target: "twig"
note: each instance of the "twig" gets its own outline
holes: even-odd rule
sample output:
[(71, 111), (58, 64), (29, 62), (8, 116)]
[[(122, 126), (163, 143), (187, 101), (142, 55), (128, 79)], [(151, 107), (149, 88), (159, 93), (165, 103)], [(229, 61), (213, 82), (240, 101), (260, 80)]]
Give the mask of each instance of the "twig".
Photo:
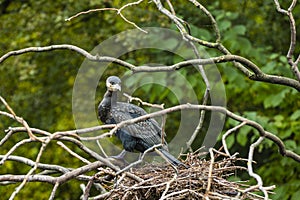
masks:
[(96, 142), (98, 146), (105, 158), (109, 157), (108, 156), (104, 150), (99, 140), (96, 140)]
[(289, 10), (286, 10), (282, 9), (278, 0), (274, 0), (276, 7), (277, 11), (287, 16), (289, 20), (290, 24), (290, 44), (288, 52), (286, 57), (287, 57), (289, 65), (291, 66), (291, 70), (294, 74), (299, 82), (300, 82), (300, 72), (298, 68), (298, 62), (299, 64), (298, 58), (294, 63), (293, 59), (293, 56), (296, 44), (296, 34), (297, 36), (296, 29), (296, 25), (294, 17), (292, 12), (295, 6), (296, 6), (297, 0), (293, 0), (290, 5), (288, 9)]
[(144, 158), (147, 153), (153, 151), (153, 150), (162, 146), (162, 144), (157, 144), (159, 145), (155, 145), (148, 149), (144, 152), (142, 154), (140, 158), (136, 161), (127, 166), (121, 170), (120, 169), (117, 173), (116, 171), (116, 176), (122, 173), (135, 166), (139, 164), (143, 161)]
[(90, 164), (91, 162), (84, 158), (79, 155), (73, 151), (65, 145), (60, 141), (58, 141), (57, 144), (62, 147), (62, 148), (68, 152), (73, 156), (77, 158), (83, 162), (87, 164)]
[(70, 21), (75, 18), (81, 15), (88, 14), (93, 12), (106, 11), (110, 10), (111, 11), (117, 11), (117, 14), (120, 15), (121, 18), (126, 22), (132, 25), (139, 30), (145, 33), (147, 33), (147, 31), (146, 31), (140, 27), (138, 26), (133, 22), (127, 19), (121, 12), (125, 7), (127, 7), (126, 5), (129, 5), (127, 4), (121, 8), (120, 9), (114, 8), (105, 8), (91, 9), (87, 11), (83, 11), (76, 14), (64, 20), (66, 21)]
[(144, 1), (145, 0), (138, 0), (138, 1), (125, 4), (125, 5), (118, 9), (118, 14), (120, 14), (122, 10), (128, 7), (132, 6), (137, 5)]
[(28, 138), (29, 139), (25, 139), (17, 143), (11, 148), (10, 149), (2, 158), (0, 162), (0, 165), (3, 165), (4, 163), (11, 154), (18, 148), (23, 145), (27, 143), (29, 143), (33, 141), (32, 139)]
[(208, 180), (206, 191), (206, 195), (210, 192), (210, 188), (212, 183), (212, 175), (214, 160), (213, 148), (209, 148), (210, 158), (210, 163), (209, 167)]
[(219, 43), (221, 40), (221, 35), (219, 30), (218, 25), (215, 19), (211, 13), (202, 5), (197, 1), (195, 0), (188, 0), (191, 2), (198, 8), (206, 14), (210, 20), (214, 29), (216, 36), (216, 43)]
[(5, 133), (6, 133), (4, 137), (2, 138), (0, 142), (0, 146), (2, 146), (11, 136), (14, 132), (8, 129), (10, 129), (10, 126), (6, 131), (5, 129)]
[(259, 138), (255, 143), (251, 144), (250, 149), (249, 147), (248, 160), (247, 164), (248, 170), (248, 172), (250, 176), (256, 179), (257, 183), (257, 185), (249, 188), (244, 191), (244, 192), (248, 192), (256, 188), (259, 188), (264, 194), (264, 199), (267, 200), (268, 200), (268, 194), (267, 189), (274, 189), (273, 186), (267, 188), (263, 187), (263, 182), (260, 176), (259, 175), (254, 173), (253, 170), (252, 165), (254, 150), (264, 139), (264, 137), (259, 137)]
[(58, 183), (56, 183), (53, 188), (51, 193), (49, 197), (49, 200), (50, 200), (54, 199), (55, 195), (56, 192), (60, 184)]
[(224, 148), (225, 153), (229, 156), (231, 156), (229, 151), (227, 147), (226, 141), (226, 137), (230, 135), (232, 133), (236, 131), (242, 127), (242, 126), (246, 125), (246, 122), (245, 121), (236, 126), (226, 131), (226, 132), (222, 137), (222, 144)]
[(44, 141), (41, 140), (32, 133), (29, 126), (26, 121), (22, 118), (17, 116), (13, 110), (8, 104), (2, 96), (0, 96), (0, 99), (1, 101), (13, 116), (13, 117), (10, 118), (16, 119), (15, 120), (23, 125), (26, 129), (30, 138), (34, 140), (36, 140), (42, 142)]
[[(205, 110), (201, 110), (200, 114), (200, 118), (197, 126), (189, 140), (188, 140), (186, 144), (187, 144), (187, 147), (191, 152), (192, 150), (191, 146), (194, 141), (199, 133), (200, 133), (200, 131), (203, 126), (204, 121), (205, 117)], [(208, 100), (209, 96), (209, 91), (210, 90), (206, 89), (204, 95), (202, 105), (207, 105)]]
[(83, 200), (88, 200), (89, 195), (90, 191), (91, 188), (94, 182), (95, 178), (95, 176), (93, 176), (89, 181), (87, 184), (87, 185), (84, 190), (83, 196)]
[(166, 0), (167, 3), (169, 8), (170, 8), (171, 13), (175, 16), (176, 16), (176, 13), (172, 4), (170, 1), (171, 0)]
[(145, 102), (139, 98), (137, 97), (133, 97), (126, 93), (123, 93), (124, 96), (127, 97), (129, 102), (136, 101), (142, 104), (143, 105), (155, 108), (164, 109), (164, 104), (153, 104), (146, 102)]
[(168, 191), (169, 191), (170, 187), (171, 184), (175, 181), (177, 177), (177, 173), (174, 173), (174, 175), (172, 179), (167, 182), (166, 183), (166, 187), (163, 193), (162, 192), (162, 197), (161, 195), (160, 199), (161, 200), (165, 199)]
[(10, 197), (9, 199), (11, 200), (14, 199), (14, 198), (20, 191), (25, 185), (27, 183), (29, 176), (31, 176), (36, 169), (38, 168), (38, 164), (40, 161), (40, 159), (46, 147), (49, 143), (51, 141), (51, 137), (49, 137), (46, 141), (42, 143), (41, 147), (38, 154), (36, 158), (34, 167), (29, 170), (21, 184), (17, 187)]

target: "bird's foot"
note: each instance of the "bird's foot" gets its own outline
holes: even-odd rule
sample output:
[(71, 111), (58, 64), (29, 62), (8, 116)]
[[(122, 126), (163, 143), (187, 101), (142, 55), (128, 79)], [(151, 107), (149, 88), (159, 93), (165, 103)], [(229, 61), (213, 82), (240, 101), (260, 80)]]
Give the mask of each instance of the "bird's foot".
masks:
[(112, 163), (117, 163), (115, 162), (119, 163), (117, 165), (121, 166), (128, 165), (128, 162), (124, 159), (126, 158), (124, 158), (127, 152), (125, 151), (127, 150), (123, 150), (121, 153), (115, 156), (110, 156), (108, 157), (111, 161), (113, 158), (114, 162)]

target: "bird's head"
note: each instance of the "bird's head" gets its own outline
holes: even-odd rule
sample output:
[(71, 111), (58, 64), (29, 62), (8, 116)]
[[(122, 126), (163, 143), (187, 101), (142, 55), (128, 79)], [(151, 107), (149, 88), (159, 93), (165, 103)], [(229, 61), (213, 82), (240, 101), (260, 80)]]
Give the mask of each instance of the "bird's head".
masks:
[(119, 78), (116, 76), (111, 76), (107, 78), (106, 82), (106, 86), (109, 91), (119, 91), (117, 90), (121, 91), (121, 82), (120, 78)]

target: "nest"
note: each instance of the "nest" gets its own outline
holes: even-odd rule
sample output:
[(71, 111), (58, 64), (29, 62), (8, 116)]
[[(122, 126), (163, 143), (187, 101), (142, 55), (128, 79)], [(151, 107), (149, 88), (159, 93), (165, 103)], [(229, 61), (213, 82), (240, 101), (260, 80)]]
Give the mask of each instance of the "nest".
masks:
[[(203, 199), (207, 198), (212, 199), (263, 199), (263, 197), (252, 192), (244, 192), (245, 189), (251, 187), (244, 181), (229, 181), (231, 176), (231, 178), (236, 176), (237, 171), (246, 169), (245, 167), (239, 166), (235, 163), (243, 159), (224, 157), (223, 158), (219, 155), (215, 155), (213, 162), (210, 160), (200, 159), (203, 155), (203, 153), (195, 153), (191, 154), (187, 154), (184, 163), (190, 168), (178, 167), (178, 174), (170, 165), (164, 164), (146, 164), (141, 167), (131, 169), (131, 173), (143, 179), (143, 181), (139, 182), (126, 176), (122, 176), (117, 179), (105, 183), (106, 187), (109, 191), (104, 195), (100, 195), (105, 199), (124, 199), (122, 200), (141, 199), (153, 200), (162, 199)], [(101, 175), (112, 176), (112, 173), (107, 173), (107, 169), (106, 172)], [(103, 176), (98, 178), (101, 180), (103, 186)]]

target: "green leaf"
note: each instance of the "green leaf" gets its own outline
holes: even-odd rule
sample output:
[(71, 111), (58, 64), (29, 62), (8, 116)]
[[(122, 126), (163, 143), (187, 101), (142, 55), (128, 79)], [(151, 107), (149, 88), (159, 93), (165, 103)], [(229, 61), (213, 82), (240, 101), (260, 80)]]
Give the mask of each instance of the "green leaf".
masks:
[(241, 146), (245, 146), (247, 143), (248, 139), (247, 134), (250, 132), (251, 128), (247, 126), (246, 126), (237, 133), (237, 138), (236, 136), (237, 141)]
[(274, 123), (275, 126), (280, 128), (283, 127), (284, 127), (284, 116), (280, 115), (276, 115), (274, 118), (275, 122)]
[[(240, 123), (238, 121), (234, 120), (231, 118), (230, 117), (227, 121), (228, 124), (232, 126), (236, 126)], [(238, 114), (237, 112), (236, 114)]]
[(249, 53), (249, 52), (252, 48), (252, 46), (250, 42), (247, 38), (241, 37), (238, 38), (239, 48), (243, 54), (245, 54)]
[(229, 135), (226, 139), (227, 148), (230, 149), (233, 145), (235, 141), (235, 139), (234, 134), (230, 134), (232, 135)]
[(221, 31), (226, 30), (231, 26), (231, 22), (227, 20), (223, 20), (225, 21), (221, 21), (219, 24), (219, 28)]
[(271, 60), (277, 59), (276, 58), (280, 55), (276, 53), (272, 53), (269, 58)]
[(300, 195), (300, 190), (298, 190), (298, 191), (292, 194), (291, 200), (298, 200)]
[(300, 118), (300, 109), (298, 110), (296, 110), (290, 117), (291, 120), (295, 120), (299, 118)]
[(243, 25), (237, 25), (233, 27), (233, 31), (238, 35), (244, 35), (246, 32), (246, 27)]
[(237, 19), (239, 15), (238, 13), (232, 12), (227, 12), (225, 13), (226, 17), (227, 18), (231, 20)]
[(277, 94), (268, 96), (264, 101), (264, 107), (267, 108), (274, 108), (280, 105), (283, 101), (286, 95), (289, 91), (289, 89), (284, 89), (286, 90), (283, 90)]
[(191, 25), (191, 32), (193, 36), (198, 37), (201, 39), (206, 40), (208, 41), (212, 39), (212, 35), (211, 32), (208, 31), (208, 30), (196, 27), (196, 26)]
[(297, 145), (295, 141), (293, 140), (288, 140), (284, 142), (286, 146), (287, 149), (291, 150), (295, 150), (297, 147)]
[(280, 56), (279, 59), (282, 63), (287, 63), (287, 58), (284, 56)]

